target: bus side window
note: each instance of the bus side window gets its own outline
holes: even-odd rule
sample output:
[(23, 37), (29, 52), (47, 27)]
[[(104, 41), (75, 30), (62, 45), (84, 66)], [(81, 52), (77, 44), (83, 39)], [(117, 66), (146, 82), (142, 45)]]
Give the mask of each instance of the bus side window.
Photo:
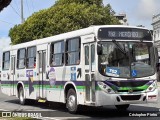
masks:
[(89, 65), (89, 46), (85, 46), (85, 65)]
[(95, 45), (93, 43), (91, 46), (91, 70), (94, 71), (95, 71)]
[(10, 52), (8, 51), (9, 52), (4, 52), (3, 55), (3, 64), (2, 69), (5, 70), (9, 70), (10, 64)]
[(61, 42), (56, 42), (51, 44), (51, 55), (50, 59), (51, 57), (50, 61), (50, 65), (53, 66), (59, 66), (63, 65), (64, 61), (64, 41), (59, 41)]
[(36, 47), (35, 46), (33, 47), (29, 47), (27, 50), (27, 68), (34, 68), (36, 65)]
[(17, 61), (17, 67), (18, 69), (22, 69), (25, 68), (25, 63), (26, 57), (25, 59), (26, 55), (26, 50), (27, 49), (23, 48), (18, 50)]
[(75, 38), (72, 38), (67, 40), (66, 45), (66, 65), (76, 65), (80, 64), (80, 54), (81, 42), (79, 37)]

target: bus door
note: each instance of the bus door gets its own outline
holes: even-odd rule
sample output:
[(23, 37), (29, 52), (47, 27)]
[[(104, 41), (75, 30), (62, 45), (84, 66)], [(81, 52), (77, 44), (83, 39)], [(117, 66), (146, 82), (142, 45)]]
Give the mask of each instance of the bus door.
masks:
[(39, 76), (39, 89), (38, 94), (39, 92), (39, 98), (45, 98), (46, 96), (45, 92), (46, 92), (45, 88), (46, 74), (46, 50), (40, 50), (42, 51), (38, 51), (38, 56), (39, 66), (38, 64), (39, 68), (38, 66)]
[(15, 73), (15, 64), (16, 66), (15, 61), (15, 55), (12, 55), (11, 58), (11, 77), (10, 75), (11, 83), (11, 87), (10, 91), (11, 95), (15, 95), (15, 93), (16, 93), (14, 88), (15, 84), (15, 78), (16, 80), (15, 76), (16, 78)]
[(95, 43), (91, 43), (87, 44), (84, 44), (85, 60), (85, 82), (86, 84), (85, 89), (86, 87), (85, 92), (85, 96), (86, 102), (95, 102)]

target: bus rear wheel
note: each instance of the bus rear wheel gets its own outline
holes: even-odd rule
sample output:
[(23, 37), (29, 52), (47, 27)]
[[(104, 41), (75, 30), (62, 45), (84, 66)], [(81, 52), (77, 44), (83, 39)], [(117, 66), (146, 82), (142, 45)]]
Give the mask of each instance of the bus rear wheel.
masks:
[(71, 88), (71, 90), (70, 88), (67, 94), (67, 97), (66, 106), (69, 112), (73, 114), (75, 114), (76, 113), (78, 109), (77, 100), (77, 96), (75, 90)]
[(19, 90), (19, 94), (18, 92), (19, 97), (19, 101), (21, 105), (24, 105), (25, 103), (24, 92), (23, 87), (20, 87)]
[(118, 110), (127, 110), (129, 106), (129, 104), (124, 104), (126, 105), (115, 105)]

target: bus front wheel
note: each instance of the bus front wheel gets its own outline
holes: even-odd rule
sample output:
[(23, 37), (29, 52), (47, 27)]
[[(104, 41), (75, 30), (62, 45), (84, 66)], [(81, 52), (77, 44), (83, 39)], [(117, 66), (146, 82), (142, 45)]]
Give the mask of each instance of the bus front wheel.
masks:
[(115, 105), (118, 110), (127, 110), (127, 109), (129, 106), (129, 104), (124, 104), (126, 105)]
[(77, 103), (77, 98), (75, 90), (71, 88), (71, 90), (70, 88), (67, 94), (67, 97), (66, 106), (69, 112), (73, 114), (75, 114), (77, 111), (78, 106)]

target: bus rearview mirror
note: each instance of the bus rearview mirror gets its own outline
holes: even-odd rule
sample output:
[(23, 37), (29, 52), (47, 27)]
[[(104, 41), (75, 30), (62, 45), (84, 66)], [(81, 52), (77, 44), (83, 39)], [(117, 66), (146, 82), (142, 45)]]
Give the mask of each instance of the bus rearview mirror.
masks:
[(102, 55), (102, 45), (101, 44), (97, 44), (97, 53), (98, 55)]

